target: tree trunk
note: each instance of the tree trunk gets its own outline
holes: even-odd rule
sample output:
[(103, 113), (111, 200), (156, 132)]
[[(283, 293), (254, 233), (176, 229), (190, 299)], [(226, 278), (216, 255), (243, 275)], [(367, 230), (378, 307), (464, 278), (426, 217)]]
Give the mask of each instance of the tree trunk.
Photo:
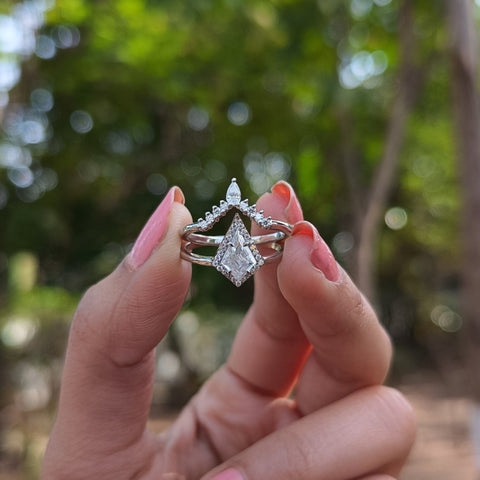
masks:
[[(477, 83), (477, 50), (473, 1), (469, 0), (448, 0), (448, 12), (451, 43), (451, 64), (453, 108), (455, 119), (458, 148), (458, 160), (463, 204), (461, 222), (462, 243), (463, 251), (461, 300), (465, 324), (464, 339), (470, 382), (469, 388), (476, 403), (476, 412), (473, 417), (478, 419), (472, 424), (474, 440), (480, 442), (480, 379), (478, 371), (480, 363), (480, 303), (478, 299), (480, 292), (480, 101)], [(480, 445), (476, 445), (478, 470), (480, 470)]]
[(375, 271), (375, 258), (382, 221), (389, 197), (394, 185), (408, 116), (412, 108), (419, 86), (419, 69), (415, 65), (413, 58), (415, 50), (415, 37), (413, 21), (413, 7), (412, 0), (404, 0), (401, 6), (399, 14), (399, 36), (401, 61), (398, 79), (398, 92), (394, 102), (390, 119), (387, 129), (384, 151), (371, 187), (370, 192), (363, 219), (360, 227), (355, 271), (357, 283), (366, 296), (375, 304), (376, 300)]

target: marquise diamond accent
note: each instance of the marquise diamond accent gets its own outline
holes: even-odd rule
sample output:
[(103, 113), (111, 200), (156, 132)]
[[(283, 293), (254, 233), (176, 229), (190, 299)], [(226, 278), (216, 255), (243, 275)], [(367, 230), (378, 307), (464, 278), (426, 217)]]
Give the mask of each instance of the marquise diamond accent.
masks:
[(212, 265), (235, 285), (239, 287), (259, 269), (264, 263), (264, 259), (258, 250), (239, 215), (235, 214), (233, 221), (228, 230), (213, 259)]

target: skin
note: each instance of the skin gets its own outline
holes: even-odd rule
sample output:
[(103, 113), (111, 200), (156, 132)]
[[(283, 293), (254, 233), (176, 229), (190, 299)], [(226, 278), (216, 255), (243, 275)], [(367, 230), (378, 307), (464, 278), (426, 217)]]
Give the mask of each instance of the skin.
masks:
[(338, 281), (331, 281), (311, 262), (313, 239), (301, 231), (312, 227), (302, 221), (301, 209), (291, 187), (283, 183), (257, 202), (267, 215), (299, 225), (299, 232), (287, 240), (282, 260), (279, 264), (263, 266), (256, 275), (254, 299), (236, 336), (228, 361), (211, 377), (191, 400), (168, 431), (156, 436), (146, 428), (152, 394), (154, 365), (154, 348), (163, 337), (181, 307), (191, 281), (191, 264), (179, 258), (181, 228), (192, 220), (179, 198), (171, 206), (166, 231), (158, 246), (141, 266), (134, 268), (128, 256), (114, 272), (86, 292), (78, 307), (71, 329), (66, 358), (58, 413), (45, 456), (41, 479), (46, 480), (114, 479), (149, 480), (209, 480), (232, 467), (246, 480), (268, 479), (285, 480), (391, 480), (397, 477), (413, 443), (415, 428), (411, 408), (398, 391), (381, 386), (388, 371), (392, 353), (389, 339), (370, 306), (343, 270), (339, 269)]

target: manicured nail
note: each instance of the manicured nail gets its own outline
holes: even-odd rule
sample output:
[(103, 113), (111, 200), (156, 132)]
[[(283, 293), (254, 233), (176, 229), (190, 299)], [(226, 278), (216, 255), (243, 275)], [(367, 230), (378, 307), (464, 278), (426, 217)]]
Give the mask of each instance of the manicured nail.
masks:
[(137, 239), (129, 256), (129, 264), (134, 270), (142, 266), (152, 253), (155, 248), (161, 240), (166, 230), (168, 223), (168, 219), (169, 213), (174, 202), (184, 204), (185, 201), (184, 196), (180, 188), (175, 186), (170, 189), (163, 200), (146, 223)]
[(311, 261), (314, 266), (323, 272), (323, 273), (328, 280), (335, 282), (339, 280), (339, 271), (337, 263), (331, 251), (314, 226), (310, 222), (302, 221), (295, 224), (292, 234), (293, 236), (298, 235), (305, 235), (310, 237), (313, 241), (313, 248), (311, 254)]
[(225, 470), (213, 478), (212, 480), (244, 480), (243, 476), (236, 470), (232, 468), (228, 468), (230, 469)]
[(272, 192), (280, 197), (284, 201), (286, 206), (284, 211), (289, 221), (293, 223), (300, 221), (303, 217), (302, 209), (299, 201), (293, 188), (290, 184), (285, 181), (281, 180), (275, 184), (272, 188)]

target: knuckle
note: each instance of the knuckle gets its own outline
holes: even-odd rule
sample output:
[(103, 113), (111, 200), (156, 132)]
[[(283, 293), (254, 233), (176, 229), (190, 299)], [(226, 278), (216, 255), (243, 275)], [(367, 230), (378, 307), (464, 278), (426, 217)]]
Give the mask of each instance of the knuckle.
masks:
[(101, 342), (107, 342), (109, 335), (107, 326), (109, 325), (112, 312), (112, 303), (114, 299), (106, 295), (103, 291), (102, 285), (102, 281), (88, 288), (81, 299), (78, 305), (72, 321), (71, 330), (70, 334), (75, 343), (81, 343), (85, 345), (95, 345)]
[(288, 480), (298, 480), (298, 472), (308, 472), (314, 470), (314, 459), (318, 457), (318, 451), (314, 448), (313, 444), (305, 439), (305, 437), (298, 433), (293, 429), (289, 429), (288, 434), (286, 430), (282, 437), (284, 447), (285, 457), (284, 456), (285, 466), (284, 471)]
[(370, 476), (366, 477), (362, 477), (362, 479), (360, 480), (396, 480), (395, 478), (389, 475), (383, 474), (377, 474)]
[(361, 328), (367, 323), (370, 318), (375, 318), (375, 314), (374, 314), (370, 305), (364, 296), (359, 290), (355, 288), (353, 292), (351, 290), (348, 296), (349, 296), (349, 305), (347, 308), (347, 314), (349, 319), (355, 321), (349, 322), (353, 325), (357, 325)]
[(331, 319), (328, 323), (328, 330), (325, 336), (347, 336), (354, 335), (370, 326), (376, 320), (376, 316), (372, 308), (367, 300), (361, 292), (352, 284), (349, 279), (335, 287), (339, 289), (335, 292), (335, 297), (336, 301), (333, 303)]
[(98, 297), (95, 286), (92, 286), (85, 292), (78, 305), (74, 315), (71, 330), (71, 332), (75, 339), (79, 341), (86, 341), (90, 338), (95, 335), (96, 328), (95, 324), (97, 315), (94, 313), (97, 311), (96, 306), (98, 302)]
[(381, 429), (388, 433), (388, 438), (395, 442), (394, 446), (399, 455), (406, 455), (411, 448), (415, 439), (416, 431), (416, 424), (414, 412), (412, 407), (406, 398), (397, 390), (389, 387), (382, 386), (380, 387), (373, 387), (374, 391), (374, 403), (372, 411), (376, 411), (376, 417), (381, 423)]

